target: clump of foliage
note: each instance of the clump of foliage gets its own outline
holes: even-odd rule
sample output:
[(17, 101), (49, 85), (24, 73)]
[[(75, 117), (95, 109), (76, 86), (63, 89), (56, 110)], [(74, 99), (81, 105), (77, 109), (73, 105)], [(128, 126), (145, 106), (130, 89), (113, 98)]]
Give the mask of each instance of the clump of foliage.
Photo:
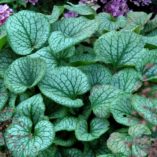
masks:
[[(157, 17), (152, 18), (152, 15), (141, 12), (129, 12), (126, 17), (121, 16), (117, 18), (113, 17), (109, 14), (105, 13), (96, 14), (94, 10), (87, 6), (83, 5), (74, 5), (70, 4), (65, 6), (66, 9), (77, 12), (81, 16), (74, 18), (59, 18), (64, 8), (55, 6), (51, 15), (46, 15), (26, 10), (16, 13), (7, 20), (5, 27), (7, 34), (8, 45), (3, 45), (0, 54), (0, 149), (2, 153), (6, 153), (10, 156), (17, 157), (134, 157), (142, 157), (151, 156), (155, 152), (157, 137), (157, 100), (152, 96), (148, 98), (141, 92), (146, 82), (156, 83), (157, 79)], [(148, 64), (151, 65), (148, 69)]]

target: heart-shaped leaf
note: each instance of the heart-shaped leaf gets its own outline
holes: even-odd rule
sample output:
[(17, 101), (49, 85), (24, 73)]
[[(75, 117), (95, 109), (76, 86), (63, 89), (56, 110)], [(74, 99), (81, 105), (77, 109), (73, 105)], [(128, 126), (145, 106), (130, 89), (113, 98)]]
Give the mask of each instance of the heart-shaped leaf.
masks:
[(39, 122), (34, 126), (32, 124), (31, 120), (28, 118), (23, 116), (17, 119), (14, 119), (14, 122), (8, 127), (6, 131), (5, 136), (6, 143), (10, 151), (13, 152), (14, 156), (17, 157), (35, 156), (38, 152), (43, 150), (47, 148), (52, 144), (54, 137), (54, 128), (52, 124), (49, 121), (43, 120)]
[[(89, 127), (91, 128), (88, 128), (88, 126), (87, 121), (81, 118), (78, 123), (75, 131), (76, 138), (81, 141), (90, 141), (94, 140), (98, 138), (103, 134), (109, 129), (109, 122), (107, 120), (96, 118), (92, 119), (92, 120)], [(87, 131), (90, 130), (90, 132)]]
[(142, 83), (141, 81), (142, 77), (138, 72), (132, 69), (126, 69), (122, 70), (115, 74), (112, 79), (112, 85), (120, 89), (125, 91), (126, 92), (131, 93), (136, 91), (141, 87)]
[(140, 122), (139, 116), (136, 112), (136, 111), (133, 107), (131, 100), (131, 96), (129, 95), (123, 95), (110, 107), (111, 109), (111, 111), (115, 120), (119, 123), (127, 126), (131, 126), (137, 124), (141, 123)]
[(111, 14), (107, 13), (102, 12), (104, 13), (99, 13), (96, 17), (96, 19), (98, 23), (98, 30), (101, 34), (103, 31), (109, 31), (116, 30), (120, 28), (122, 28), (126, 25), (126, 21), (127, 22), (125, 17), (123, 16), (115, 17), (114, 18)]
[(102, 118), (100, 117), (104, 117), (104, 118), (109, 116), (110, 112), (110, 107), (114, 102), (115, 101), (117, 100), (119, 95), (123, 92), (111, 86), (107, 85), (103, 85), (101, 86), (95, 86), (92, 90), (89, 98), (90, 100), (93, 111), (96, 116)]
[(144, 47), (144, 44), (140, 36), (130, 31), (126, 31), (116, 32), (112, 31), (102, 36), (96, 41), (94, 49), (99, 58), (99, 60), (104, 62), (107, 63), (111, 63), (116, 69), (118, 65), (119, 66), (129, 66), (127, 65), (135, 66), (137, 62), (141, 55), (141, 52)]
[(40, 82), (39, 87), (42, 93), (46, 96), (58, 103), (65, 106), (70, 107), (80, 107), (83, 105), (83, 101), (79, 98), (76, 97), (85, 93), (90, 89), (90, 85), (89, 85), (87, 76), (82, 72), (79, 69), (71, 67), (63, 67), (61, 68), (47, 72), (43, 80)]
[(45, 108), (45, 107), (42, 96), (39, 94), (37, 95), (35, 95), (30, 98), (27, 99), (21, 102), (16, 108), (16, 114), (19, 116), (24, 116), (30, 118), (33, 123), (34, 124), (38, 123), (43, 117), (44, 116)]
[(91, 85), (91, 86), (98, 85), (109, 84), (111, 80), (112, 75), (109, 69), (99, 64), (91, 64), (93, 65), (89, 65), (80, 67), (83, 72), (88, 76), (89, 81)]
[(51, 50), (57, 53), (58, 52), (68, 48), (90, 37), (97, 29), (97, 24), (95, 20), (88, 20), (84, 18), (80, 17), (78, 18), (72, 18), (64, 19), (53, 24), (52, 27), (52, 31), (53, 31), (49, 39), (49, 43)]
[(38, 83), (43, 77), (45, 73), (46, 67), (45, 63), (42, 59), (36, 58), (24, 57), (19, 59), (18, 59), (13, 62), (9, 67), (6, 72), (5, 77), (5, 84), (9, 90), (15, 93), (20, 93), (24, 92), (29, 88), (31, 88), (38, 84)]
[(39, 49), (47, 40), (49, 36), (50, 28), (50, 26), (48, 20), (44, 15), (30, 11), (20, 11), (9, 18), (7, 22), (6, 27), (7, 32), (9, 41), (12, 48), (17, 54), (24, 55), (30, 54), (33, 50)]

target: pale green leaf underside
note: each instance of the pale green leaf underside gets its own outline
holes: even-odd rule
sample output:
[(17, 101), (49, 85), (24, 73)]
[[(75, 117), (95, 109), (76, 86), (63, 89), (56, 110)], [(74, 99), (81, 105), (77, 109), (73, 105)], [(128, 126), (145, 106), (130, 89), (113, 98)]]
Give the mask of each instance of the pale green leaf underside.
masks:
[(11, 16), (7, 22), (6, 27), (7, 32), (9, 41), (12, 48), (17, 54), (25, 55), (30, 54), (33, 50), (38, 49), (46, 42), (49, 36), (50, 28), (49, 22), (48, 21), (45, 17), (44, 15), (30, 11), (21, 11)]
[(107, 142), (107, 145), (110, 150), (114, 153), (121, 153), (127, 156), (130, 156), (131, 155), (131, 151), (128, 145), (131, 140), (130, 137), (124, 134), (121, 134), (117, 132), (113, 133), (112, 133), (109, 138)]
[(132, 104), (131, 103), (131, 97), (127, 95), (122, 95), (110, 108), (114, 118), (118, 123), (128, 126), (132, 126), (133, 125), (138, 124), (140, 123), (140, 119), (139, 119), (137, 114), (134, 109)]
[(142, 84), (141, 80), (142, 76), (136, 71), (132, 69), (125, 69), (121, 71), (120, 71), (114, 75), (113, 74), (112, 82), (111, 84), (116, 87), (120, 89), (125, 91), (126, 92), (131, 93), (136, 91), (140, 88)]
[(7, 146), (12, 153), (13, 151), (14, 156), (16, 157), (20, 157), (35, 156), (38, 152), (43, 150), (50, 146), (52, 144), (54, 137), (54, 130), (53, 126), (50, 122), (46, 121), (45, 120), (41, 121), (35, 125), (34, 132), (31, 132), (33, 125), (32, 127), (32, 123), (29, 118), (25, 117), (21, 117), (18, 119), (14, 119), (14, 122), (10, 125), (6, 131), (5, 135), (5, 139), (7, 144)]
[(45, 63), (42, 59), (36, 58), (24, 57), (19, 59), (18, 59), (13, 62), (9, 67), (6, 72), (5, 77), (5, 84), (10, 91), (14, 93), (21, 93), (25, 92), (28, 88), (31, 88), (38, 84), (38, 83), (43, 77), (45, 73), (46, 67)]
[(94, 118), (90, 123), (90, 132), (88, 132), (88, 125), (86, 120), (82, 119), (80, 119), (77, 125), (75, 132), (76, 138), (81, 141), (91, 141), (97, 139), (109, 129), (109, 122), (107, 120), (96, 118)]
[(83, 41), (88, 38), (94, 33), (95, 33), (96, 29), (97, 29), (97, 25), (96, 21), (92, 20), (88, 20), (84, 18), (80, 17), (81, 18), (74, 18), (64, 19), (53, 24), (52, 27), (52, 31), (53, 31), (49, 39), (49, 43), (50, 47), (54, 52), (58, 52), (70, 47), (77, 44), (78, 43), (82, 41)]
[(90, 89), (90, 84), (89, 86), (88, 80), (85, 74), (78, 69), (73, 67), (63, 67), (58, 69), (50, 71), (45, 75), (44, 79), (40, 82), (39, 87), (42, 93), (46, 96), (58, 103), (65, 106), (70, 107), (80, 107), (83, 105), (83, 101), (80, 99), (76, 97), (85, 93)]
[(34, 124), (38, 123), (43, 117), (44, 116), (45, 108), (45, 107), (42, 96), (39, 94), (37, 95), (35, 95), (30, 98), (27, 99), (21, 102), (16, 108), (16, 114), (19, 116), (25, 116), (31, 119)]
[(143, 97), (139, 96), (135, 96), (134, 95), (133, 100), (132, 102), (135, 109), (144, 119), (148, 121), (154, 125), (157, 125), (157, 114), (156, 110), (157, 108), (157, 104), (152, 102), (151, 101), (150, 99)]
[(116, 18), (111, 15), (107, 13), (99, 13), (96, 17), (96, 19), (99, 25), (98, 26), (98, 30), (101, 34), (103, 31), (109, 31), (116, 30), (120, 28), (123, 28), (126, 24), (126, 18), (124, 16), (120, 16)]
[(91, 85), (91, 86), (98, 85), (109, 84), (111, 80), (112, 76), (112, 75), (109, 69), (103, 66), (104, 65), (96, 64), (91, 64), (93, 65), (89, 65), (80, 67), (80, 68), (88, 77), (89, 81)]
[(77, 118), (71, 117), (67, 117), (63, 118), (63, 119), (56, 122), (54, 126), (56, 132), (59, 131), (65, 131), (63, 130), (68, 131), (74, 131), (76, 127), (78, 121)]
[(131, 65), (133, 66), (137, 62), (141, 55), (140, 55), (143, 48), (144, 48), (144, 44), (142, 40), (141, 41), (141, 37), (130, 31), (124, 31), (118, 32), (112, 31), (100, 37), (96, 42), (94, 47), (95, 51), (98, 56), (100, 61), (102, 61), (106, 63), (110, 63), (114, 66), (122, 66)]
[(98, 85), (100, 86), (95, 86), (91, 91), (90, 97), (89, 97), (93, 111), (96, 116), (106, 118), (104, 117), (108, 117), (110, 113), (110, 107), (114, 102), (115, 101), (116, 101), (118, 97), (118, 96), (123, 92), (111, 86), (107, 85), (101, 85), (103, 86)]

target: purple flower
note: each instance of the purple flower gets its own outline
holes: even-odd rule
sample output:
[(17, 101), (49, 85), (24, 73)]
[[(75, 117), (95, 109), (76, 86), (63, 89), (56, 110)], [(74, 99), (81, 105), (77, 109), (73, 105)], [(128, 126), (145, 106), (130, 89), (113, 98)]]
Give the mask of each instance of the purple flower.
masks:
[(26, 3), (28, 3), (28, 2), (32, 4), (33, 5), (34, 5), (39, 2), (37, 1), (39, 0), (26, 0)]
[(129, 0), (132, 2), (136, 5), (139, 6), (145, 6), (150, 4), (151, 2), (152, 4), (152, 0)]
[(72, 11), (67, 11), (69, 12), (64, 13), (64, 17), (66, 18), (77, 17), (78, 15), (78, 14)]
[(13, 13), (13, 10), (9, 8), (10, 7), (6, 4), (2, 5), (0, 5), (0, 26), (5, 23), (5, 22), (9, 16)]
[(104, 10), (105, 11), (112, 14), (114, 17), (121, 16), (127, 13), (129, 10), (127, 3), (127, 1), (125, 0), (112, 0), (106, 4)]

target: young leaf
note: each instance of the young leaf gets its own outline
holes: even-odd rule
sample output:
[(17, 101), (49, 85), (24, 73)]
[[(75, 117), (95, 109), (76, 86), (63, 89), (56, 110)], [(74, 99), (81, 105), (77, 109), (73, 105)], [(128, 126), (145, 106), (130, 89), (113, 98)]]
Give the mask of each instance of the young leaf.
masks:
[(10, 45), (15, 52), (16, 53), (21, 55), (25, 55), (29, 54), (33, 51), (42, 47), (48, 39), (50, 30), (50, 26), (48, 20), (44, 15), (30, 11), (20, 11), (9, 18), (6, 25), (6, 28)]
[(44, 120), (39, 122), (34, 126), (32, 124), (31, 120), (28, 118), (23, 116), (17, 119), (14, 119), (14, 121), (7, 129), (5, 134), (5, 138), (7, 146), (12, 153), (13, 151), (14, 156), (18, 157), (34, 156), (40, 151), (41, 151), (49, 147), (52, 143), (55, 135), (54, 134), (54, 129), (52, 124), (48, 121)]
[(40, 82), (39, 87), (42, 93), (46, 96), (58, 103), (65, 106), (70, 107), (79, 107), (83, 106), (83, 101), (80, 99), (76, 97), (85, 93), (90, 89), (90, 84), (89, 86), (88, 80), (85, 74), (78, 69), (77, 68), (69, 67), (63, 67), (58, 69), (50, 71), (47, 72), (43, 80)]
[(91, 86), (98, 85), (109, 84), (111, 80), (112, 75), (109, 69), (104, 66), (103, 66), (100, 64), (91, 64), (93, 65), (89, 65), (80, 67), (80, 68), (88, 77), (89, 81), (91, 85)]
[(101, 85), (103, 86), (95, 86), (92, 90), (89, 98), (91, 103), (92, 108), (94, 113), (97, 117), (102, 117), (104, 118), (109, 116), (110, 112), (110, 107), (114, 102), (115, 101), (117, 100), (119, 95), (123, 92), (111, 86), (105, 85)]
[(157, 105), (156, 103), (152, 103), (150, 99), (144, 97), (138, 96), (134, 96), (132, 102), (135, 109), (143, 118), (149, 122), (154, 125), (157, 125)]
[(9, 67), (7, 70), (4, 78), (5, 84), (9, 90), (13, 92), (14, 93), (21, 93), (25, 92), (28, 88), (31, 88), (38, 84), (38, 83), (43, 77), (45, 73), (46, 68), (45, 63), (42, 59), (36, 58), (25, 57), (18, 59), (13, 62)]
[(132, 69), (126, 69), (119, 71), (119, 72), (114, 75), (113, 74), (112, 82), (111, 84), (116, 87), (120, 89), (125, 91), (126, 92), (131, 93), (136, 91), (141, 87), (142, 83), (141, 81), (142, 77), (138, 72)]
[(77, 118), (71, 117), (66, 117), (64, 118), (63, 119), (56, 122), (54, 127), (56, 132), (59, 131), (63, 131), (61, 130), (65, 131), (63, 130), (68, 131), (74, 131), (76, 129), (77, 121), (78, 123)]
[(131, 102), (131, 96), (129, 95), (122, 95), (110, 108), (114, 118), (118, 123), (128, 126), (132, 126), (140, 123), (140, 118), (139, 120), (138, 115), (135, 111)]
[(125, 17), (124, 16), (114, 17), (110, 14), (106, 13), (99, 13), (96, 17), (96, 19), (99, 25), (98, 26), (98, 30), (101, 34), (103, 31), (111, 31), (116, 30), (120, 28), (122, 28), (126, 25), (126, 21), (127, 22)]
[(80, 42), (83, 41), (91, 36), (97, 29), (97, 24), (95, 20), (88, 20), (84, 18), (80, 17), (78, 18), (72, 18), (64, 19), (53, 24), (52, 29), (53, 32), (52, 33), (49, 39), (49, 44), (52, 51), (56, 52), (56, 53), (63, 50), (75, 45)]
[(114, 153), (121, 153), (127, 156), (130, 156), (131, 154), (131, 150), (129, 146), (129, 144), (132, 140), (131, 137), (127, 136), (129, 135), (119, 133), (117, 132), (113, 133), (112, 133), (109, 138), (107, 142), (107, 145), (110, 150)]
[(113, 32), (110, 32), (101, 36), (95, 43), (94, 49), (100, 60), (106, 63), (111, 63), (114, 67), (121, 66), (134, 66), (138, 59), (139, 57), (140, 59), (142, 49), (144, 48), (144, 44), (140, 36), (130, 31), (125, 31), (117, 32), (111, 31)]
[[(98, 138), (103, 134), (109, 129), (109, 123), (108, 121), (103, 119), (97, 118), (92, 119), (92, 120), (89, 127), (91, 128), (88, 128), (88, 126), (87, 121), (81, 118), (78, 123), (75, 131), (76, 138), (81, 141), (92, 141)], [(87, 131), (90, 130), (90, 132)]]
[(16, 108), (16, 114), (19, 116), (24, 116), (30, 118), (33, 123), (34, 124), (38, 123), (43, 117), (44, 116), (45, 108), (45, 107), (42, 96), (39, 94), (37, 95), (35, 95), (30, 98), (27, 99), (21, 102)]

